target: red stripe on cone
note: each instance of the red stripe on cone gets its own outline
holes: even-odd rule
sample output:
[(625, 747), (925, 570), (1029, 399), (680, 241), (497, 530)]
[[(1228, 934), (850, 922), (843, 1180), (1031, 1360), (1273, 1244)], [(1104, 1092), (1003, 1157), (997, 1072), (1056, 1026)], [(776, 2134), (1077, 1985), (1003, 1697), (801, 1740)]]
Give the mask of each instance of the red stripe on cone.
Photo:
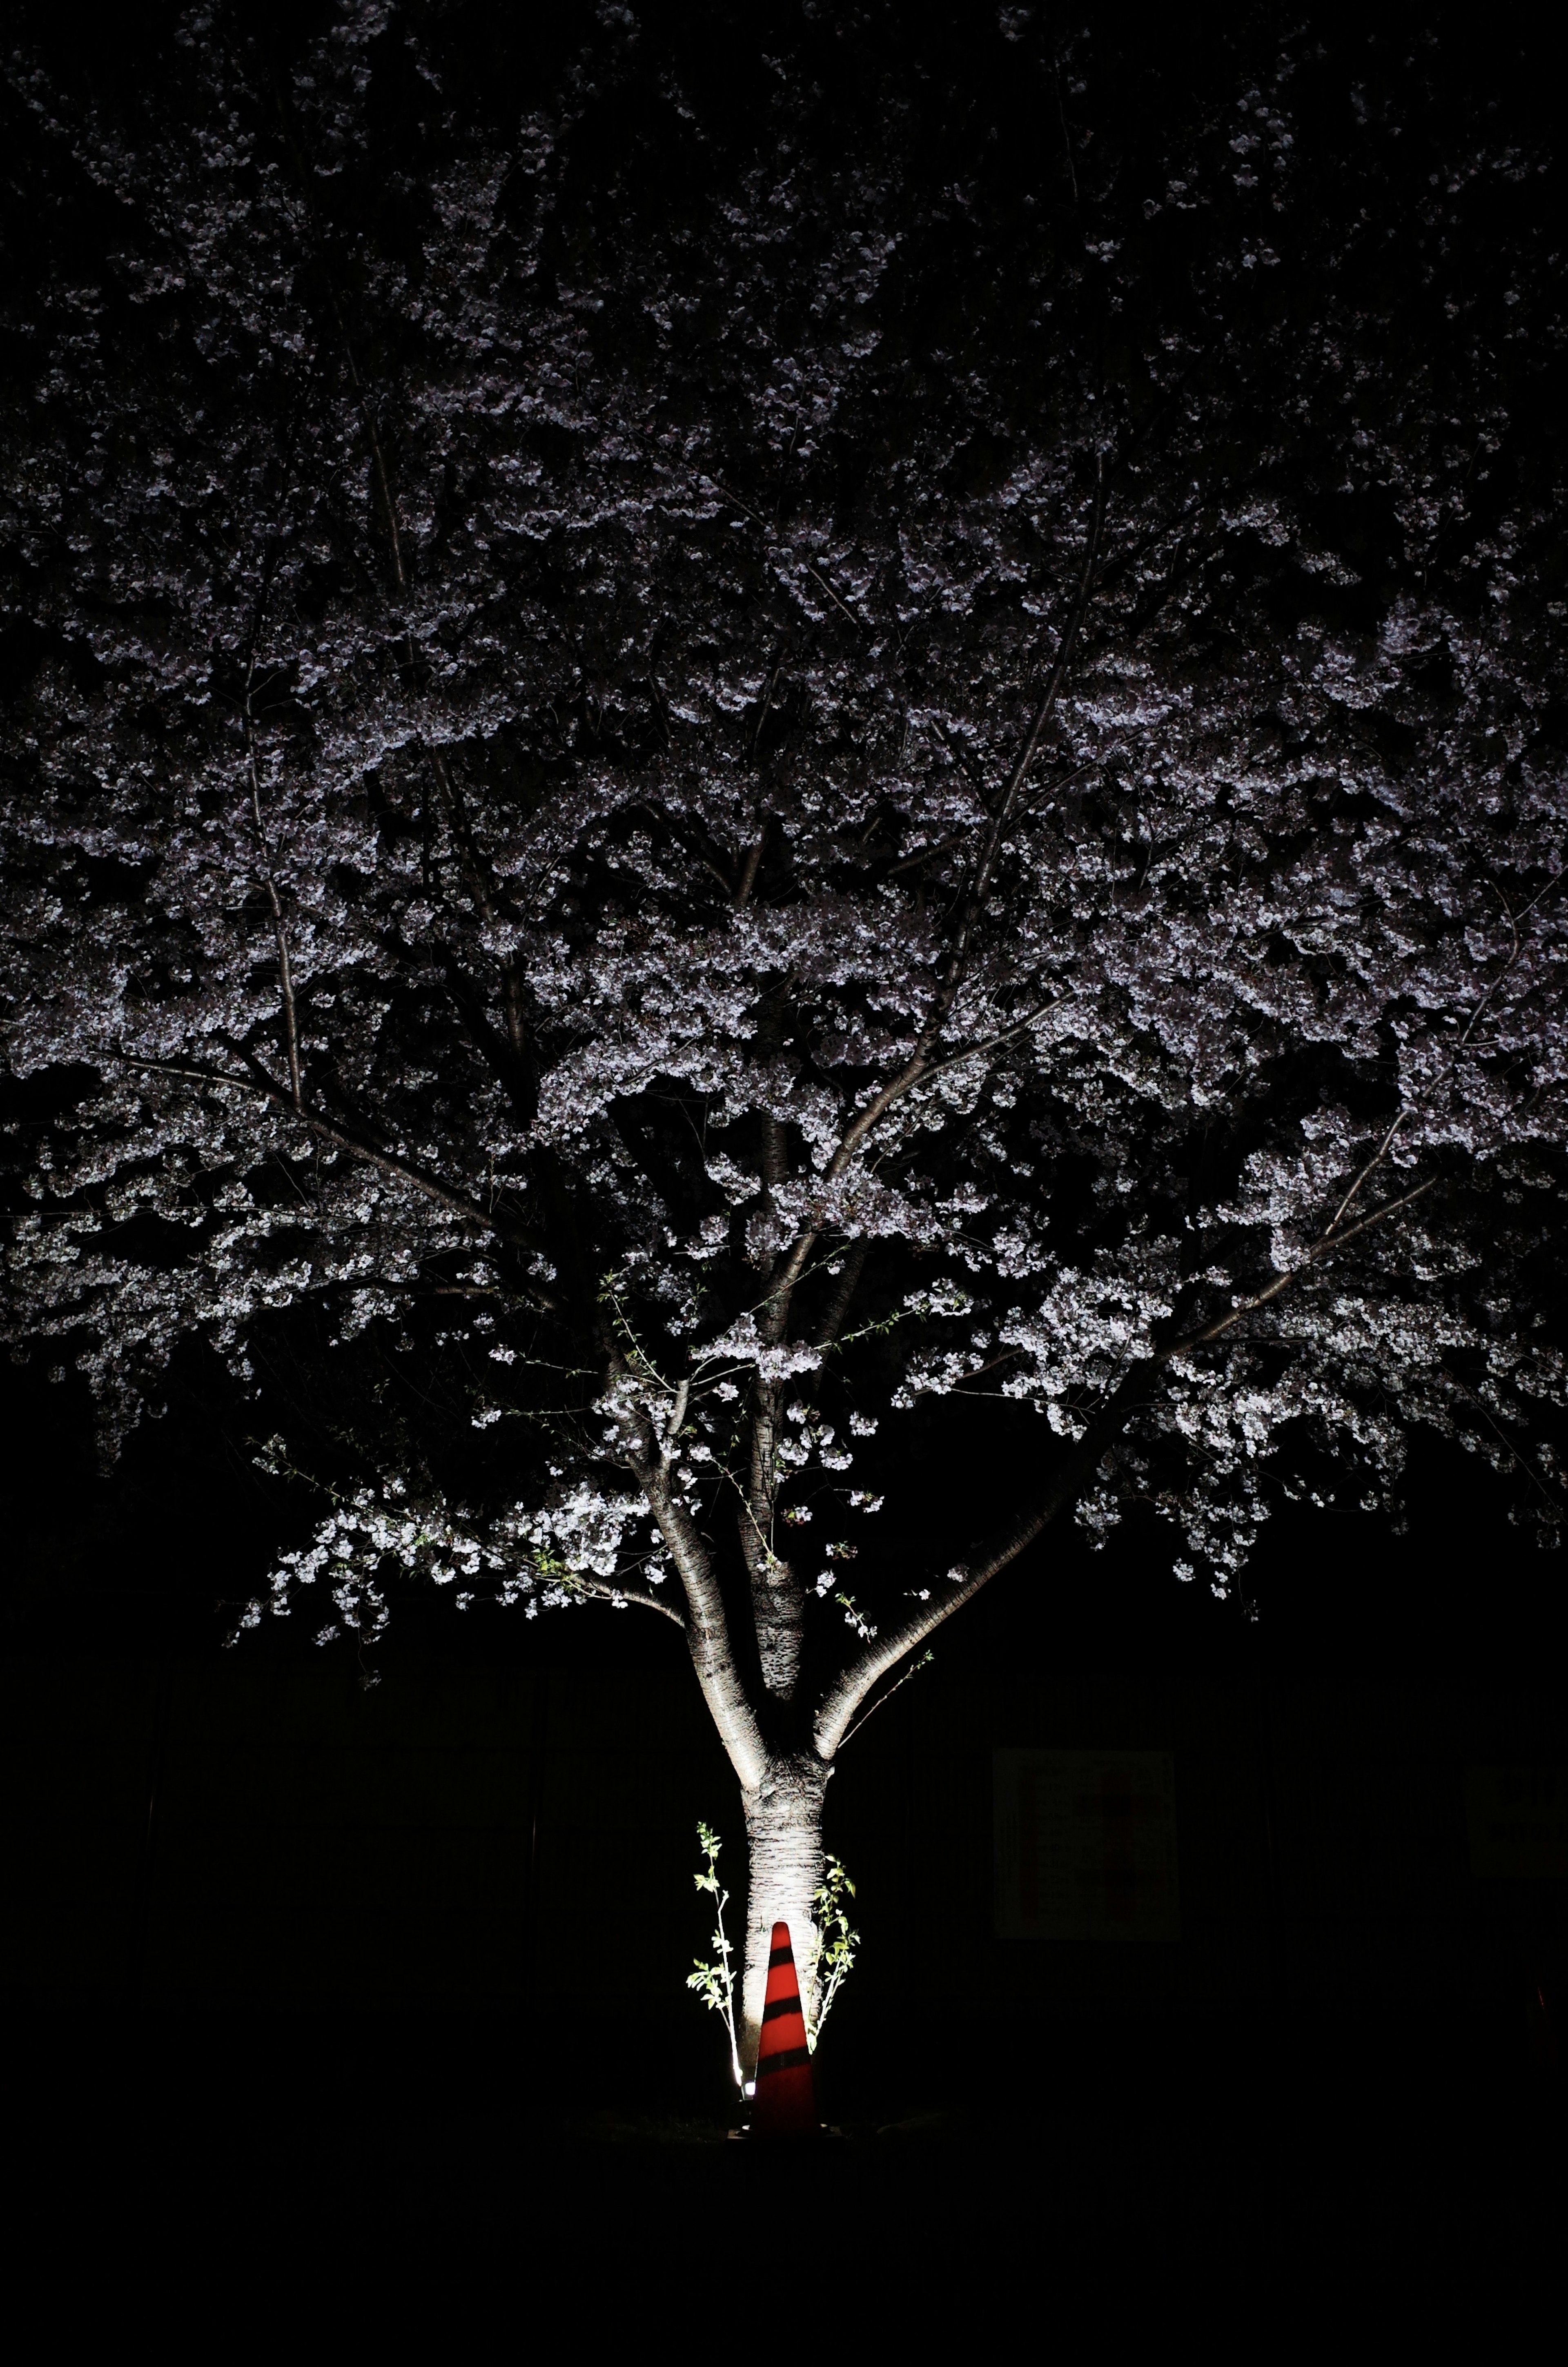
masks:
[(751, 2128), (755, 2138), (815, 2135), (819, 2124), (802, 2010), (788, 1925), (781, 1921), (773, 1924), (768, 1974), (756, 2069)]

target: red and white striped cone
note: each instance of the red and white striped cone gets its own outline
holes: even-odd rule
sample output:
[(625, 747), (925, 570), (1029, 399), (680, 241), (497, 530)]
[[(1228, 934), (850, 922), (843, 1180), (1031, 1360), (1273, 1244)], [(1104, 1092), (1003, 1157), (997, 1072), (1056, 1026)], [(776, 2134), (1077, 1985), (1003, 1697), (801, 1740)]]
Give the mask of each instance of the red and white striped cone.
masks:
[(814, 2087), (799, 1987), (788, 1925), (780, 1920), (773, 1925), (750, 2130), (754, 2139), (818, 2135), (819, 2127)]

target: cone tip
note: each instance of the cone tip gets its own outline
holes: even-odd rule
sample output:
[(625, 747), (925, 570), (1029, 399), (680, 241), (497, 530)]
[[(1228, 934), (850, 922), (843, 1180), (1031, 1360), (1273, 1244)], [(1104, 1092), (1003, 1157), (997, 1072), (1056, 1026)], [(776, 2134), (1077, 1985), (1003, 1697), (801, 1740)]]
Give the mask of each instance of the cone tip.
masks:
[(774, 1950), (791, 1946), (790, 1929), (787, 1922), (780, 1920), (775, 1922), (772, 1928), (770, 1947)]

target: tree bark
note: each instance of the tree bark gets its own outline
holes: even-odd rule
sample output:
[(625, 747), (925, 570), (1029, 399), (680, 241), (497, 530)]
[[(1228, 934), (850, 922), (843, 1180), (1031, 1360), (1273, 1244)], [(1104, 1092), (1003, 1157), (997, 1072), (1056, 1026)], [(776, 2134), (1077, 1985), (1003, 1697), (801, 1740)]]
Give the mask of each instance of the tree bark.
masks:
[(824, 1879), (823, 1805), (832, 1765), (810, 1752), (770, 1754), (758, 1786), (744, 1792), (749, 1859), (739, 2052), (744, 2077), (755, 2076), (773, 1923), (783, 1920), (789, 1926), (808, 2027), (814, 2027), (819, 1985), (815, 1975), (819, 1938), (812, 1906)]

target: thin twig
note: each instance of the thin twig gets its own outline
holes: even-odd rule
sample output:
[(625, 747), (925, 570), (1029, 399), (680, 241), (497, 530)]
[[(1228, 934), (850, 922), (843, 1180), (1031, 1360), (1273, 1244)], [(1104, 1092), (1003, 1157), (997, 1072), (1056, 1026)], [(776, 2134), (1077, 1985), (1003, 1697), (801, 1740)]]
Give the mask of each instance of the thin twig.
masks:
[(883, 1706), (935, 1657), (931, 1650), (927, 1650), (921, 1659), (914, 1662), (892, 1685), (867, 1708), (837, 1746), (840, 1750), (844, 1750), (869, 1720)]
[(626, 1603), (653, 1610), (671, 1620), (685, 1631), (687, 1620), (672, 1603), (667, 1603), (655, 1596), (614, 1581), (601, 1581), (573, 1573), (568, 1582), (573, 1589), (612, 1603), (618, 1599)]
[[(490, 1211), (429, 1176), (405, 1158), (360, 1138), (307, 1106), (297, 1108), (290, 1094), (269, 1077), (259, 1063), (247, 1059), (248, 1074), (238, 1074), (136, 1056), (121, 1051), (111, 1056), (132, 1068), (218, 1088), (260, 1094), (289, 1111), (312, 1134), (404, 1183), (456, 1214), (512, 1244), (536, 1250), (540, 1245), (536, 1237), (503, 1210)], [(530, 1282), (524, 1295), (548, 1312), (560, 1313), (560, 1302), (539, 1285)]]
[(1077, 210), (1079, 204), (1079, 189), (1070, 135), (1061, 92), (1060, 67), (1053, 63), (1052, 78), (1064, 151), (1072, 189), (1074, 210)]
[(1440, 1179), (1436, 1177), (1331, 1239), (1320, 1238), (1306, 1260), (1199, 1333), (1167, 1345), (1130, 1369), (1121, 1401), (1108, 1408), (1074, 1447), (1045, 1496), (926, 1609), (887, 1635), (842, 1672), (818, 1712), (814, 1735), (819, 1753), (831, 1758), (842, 1745), (842, 1728), (880, 1679), (1019, 1555), (1080, 1492), (1148, 1390), (1151, 1376), (1161, 1365), (1221, 1336), (1246, 1315), (1285, 1291), (1314, 1261), (1336, 1252), (1362, 1233), (1383, 1222), (1432, 1189)]
[(964, 843), (969, 835), (968, 831), (960, 831), (941, 841), (922, 849), (891, 866), (884, 878), (891, 879)]
[(785, 651), (781, 646), (771, 674), (766, 685), (753, 737), (750, 753), (752, 761), (756, 761), (784, 660)]
[(1564, 866), (1553, 875), (1516, 917), (1503, 899), (1513, 935), (1514, 948), (1509, 959), (1478, 1006), (1460, 1041), (1460, 1050), (1465, 1048), (1494, 996), (1522, 956), (1523, 948), (1517, 924), (1568, 878), (1568, 866)]
[[(710, 474), (705, 473), (708, 481), (724, 502), (740, 510), (756, 523), (772, 538), (776, 531), (771, 522)], [(804, 569), (833, 604), (859, 632), (866, 629), (864, 622), (850, 610), (826, 580), (810, 561), (805, 561)]]
[(302, 1109), (302, 1084), (296, 1009), (290, 962), (282, 909), (271, 866), (261, 812), (259, 775), (255, 742), (254, 695), (257, 642), (262, 629), (269, 581), (270, 558), (264, 566), (247, 667), (243, 711), (245, 753), (260, 872), (271, 909), (278, 959), (286, 1052), (294, 1109)]
[(992, 793), (978, 764), (961, 741), (958, 741), (944, 719), (935, 719), (935, 727), (949, 753), (968, 775), (980, 794), (983, 802), (988, 809)]
[(982, 1057), (1029, 1026), (1070, 998), (1064, 994), (1058, 994), (1040, 1003), (996, 1035), (959, 1050), (938, 1062), (926, 1066), (916, 1082), (925, 1083), (967, 1059)]
[(866, 629), (862, 621), (847, 606), (816, 568), (808, 562), (805, 571), (858, 631)]
[[(460, 850), (473, 899), (485, 923), (494, 930), (498, 923), (498, 911), (487, 867), (475, 841), (460, 789), (442, 753), (432, 744), (427, 752), (450, 828)], [(513, 954), (498, 956), (508, 1041), (515, 1059), (526, 1062), (528, 1033), (520, 973)], [(412, 664), (412, 640), (405, 639)]]
[(325, 244), (312, 195), (309, 171), (297, 137), (276, 70), (271, 73), (274, 99), (299, 180), (306, 215), (342, 346), (356, 401), (370, 448), (377, 483), (389, 531), (396, 583), (400, 594), (407, 590), (399, 528), (383, 450), (357, 362), (325, 251)]
[(1398, 1199), (1369, 1214), (1341, 1234), (1321, 1237), (1308, 1251), (1301, 1263), (1282, 1274), (1263, 1290), (1240, 1302), (1232, 1310), (1201, 1331), (1160, 1350), (1158, 1361), (1164, 1362), (1217, 1340), (1249, 1313), (1270, 1302), (1315, 1263), (1431, 1192), (1441, 1179), (1435, 1176)]
[(1107, 492), (1103, 453), (1096, 453), (1096, 493), (1090, 530), (1077, 596), (1051, 674), (1004, 792), (998, 817), (999, 822), (1010, 819), (1012, 801), (1032, 759), (1041, 733), (1052, 709), (1089, 601), (1103, 527)]
[(668, 1474), (675, 1442), (685, 1421), (689, 1397), (690, 1384), (688, 1378), (683, 1378), (676, 1391), (669, 1424), (659, 1455), (659, 1465), (662, 1474)]
[(769, 818), (765, 815), (760, 829), (749, 850), (744, 868), (738, 885), (733, 892), (733, 902), (737, 910), (743, 909), (748, 901), (755, 886), (767, 840)]
[(1338, 1206), (1323, 1237), (1326, 1239), (1334, 1234), (1343, 1217), (1359, 1193), (1363, 1185), (1385, 1156), (1398, 1129), (1411, 1114), (1408, 1108), (1402, 1108), (1397, 1114), (1374, 1154), (1358, 1172)]
[(1484, 1403), (1460, 1377), (1444, 1367), (1444, 1376), (1450, 1387), (1479, 1414), (1491, 1429), (1507, 1454), (1516, 1469), (1522, 1471), (1537, 1490), (1560, 1513), (1565, 1509), (1562, 1500), (1545, 1484), (1533, 1466), (1524, 1457)]

